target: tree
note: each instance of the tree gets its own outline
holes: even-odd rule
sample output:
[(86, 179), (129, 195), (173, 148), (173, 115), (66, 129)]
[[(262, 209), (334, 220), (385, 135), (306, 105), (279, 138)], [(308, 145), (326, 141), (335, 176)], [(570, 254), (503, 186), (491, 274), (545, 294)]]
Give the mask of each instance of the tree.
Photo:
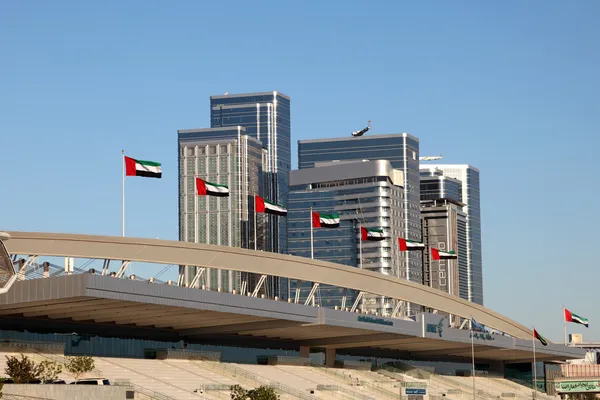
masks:
[(94, 368), (94, 361), (92, 357), (86, 356), (77, 356), (75, 357), (69, 357), (67, 363), (65, 364), (66, 370), (74, 376), (76, 381), (82, 375), (93, 370)]
[(31, 360), (25, 355), (22, 354), (20, 359), (15, 356), (5, 356), (7, 360), (6, 365), (5, 372), (9, 377), (13, 379), (14, 383), (19, 384), (27, 383), (39, 379), (40, 373), (40, 367), (36, 366), (35, 362)]
[(51, 382), (57, 380), (59, 375), (62, 371), (62, 365), (54, 361), (45, 360), (39, 364), (40, 372), (40, 376), (43, 383)]
[(244, 389), (238, 385), (231, 386), (231, 400), (279, 400), (279, 395), (277, 395), (274, 389), (267, 386), (262, 386), (248, 391)]

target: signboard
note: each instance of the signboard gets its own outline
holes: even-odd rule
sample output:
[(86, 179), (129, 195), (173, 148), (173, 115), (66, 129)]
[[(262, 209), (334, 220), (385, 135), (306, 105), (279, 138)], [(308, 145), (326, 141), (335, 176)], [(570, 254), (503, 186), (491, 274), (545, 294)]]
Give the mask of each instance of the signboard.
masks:
[(406, 395), (426, 395), (426, 389), (422, 388), (406, 388), (405, 391)]
[(445, 317), (442, 317), (437, 324), (432, 324), (430, 323), (426, 324), (426, 332), (428, 333), (437, 334), (440, 338), (442, 337), (445, 323), (444, 324)]
[(472, 332), (471, 334), (475, 340), (491, 341), (495, 340), (495, 338), (492, 334), (485, 332)]
[(577, 393), (596, 392), (600, 392), (600, 380), (575, 380), (573, 381), (565, 381), (555, 382), (555, 388), (558, 393)]
[(360, 315), (362, 316), (358, 316), (357, 320), (360, 322), (363, 322), (377, 324), (391, 326), (393, 326), (393, 321), (386, 320), (386, 319), (367, 316)]

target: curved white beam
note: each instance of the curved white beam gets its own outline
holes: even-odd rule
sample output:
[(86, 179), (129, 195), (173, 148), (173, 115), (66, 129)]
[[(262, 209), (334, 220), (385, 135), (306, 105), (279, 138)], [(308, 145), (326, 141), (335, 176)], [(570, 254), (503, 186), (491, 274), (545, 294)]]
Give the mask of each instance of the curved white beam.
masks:
[(532, 338), (530, 329), (492, 310), (426, 286), (373, 272), (338, 264), (294, 256), (230, 247), (162, 240), (121, 237), (49, 233), (19, 232), (9, 232), (11, 240), (5, 243), (9, 252), (15, 254), (35, 254), (39, 256), (53, 256), (121, 260), (165, 264), (183, 265), (235, 270), (265, 275), (278, 276), (347, 288), (411, 302), (466, 318), (476, 318), (479, 322), (518, 338)]

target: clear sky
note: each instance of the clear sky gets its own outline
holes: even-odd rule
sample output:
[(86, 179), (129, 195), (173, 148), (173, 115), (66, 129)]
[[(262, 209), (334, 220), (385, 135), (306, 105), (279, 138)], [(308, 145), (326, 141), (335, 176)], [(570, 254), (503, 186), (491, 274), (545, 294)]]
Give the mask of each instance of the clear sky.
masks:
[(600, 1), (375, 1), (229, 2), (205, 1), (5, 1), (0, 2), (0, 147), (2, 153), (0, 229), (68, 232), (119, 235), (121, 224), (121, 148), (134, 157), (163, 162), (164, 180), (133, 178), (127, 180), (127, 235), (178, 239), (176, 129), (209, 127), (209, 96), (216, 94), (278, 90), (292, 97), (293, 162), (296, 166), (296, 140), (346, 135), (373, 120), (372, 133), (408, 132), (420, 138), (422, 156), (444, 154), (443, 163), (468, 163), (481, 169), (485, 305), (537, 329), (551, 340), (563, 340), (562, 304), (591, 320), (591, 329), (571, 327), (570, 332), (584, 332), (584, 339), (600, 341), (600, 268), (594, 252), (598, 243), (600, 184), (597, 168), (600, 82)]

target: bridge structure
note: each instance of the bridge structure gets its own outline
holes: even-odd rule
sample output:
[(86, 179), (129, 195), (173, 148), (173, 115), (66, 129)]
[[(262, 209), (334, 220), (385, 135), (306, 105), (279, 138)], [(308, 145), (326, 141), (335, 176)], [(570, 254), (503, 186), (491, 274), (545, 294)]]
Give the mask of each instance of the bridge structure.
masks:
[[(4, 277), (0, 290), (0, 315), (7, 329), (50, 329), (55, 332), (87, 332), (108, 335), (127, 335), (132, 337), (270, 348), (297, 349), (305, 356), (313, 349), (324, 349), (328, 364), (341, 354), (435, 361), (470, 361), (472, 344), (478, 359), (494, 363), (530, 362), (533, 357), (532, 329), (490, 309), (426, 286), (365, 270), (317, 260), (238, 248), (163, 240), (54, 233), (8, 232), (10, 239), (4, 236), (6, 248), (12, 256), (14, 270), (0, 260), (0, 279)], [(399, 306), (388, 316), (362, 314), (356, 306), (328, 309), (312, 306), (309, 301), (321, 283), (355, 290), (362, 294), (374, 294), (420, 305), (429, 310), (409, 318), (398, 316)], [(251, 293), (202, 290), (198, 279), (206, 268), (240, 271), (260, 275), (257, 287)], [(314, 283), (311, 293), (303, 305), (290, 298), (285, 301), (258, 296), (260, 285), (269, 275)], [(198, 267), (190, 285), (184, 285), (183, 267), (175, 284), (160, 284), (155, 279), (126, 275), (131, 262)], [(49, 263), (41, 261), (52, 256), (102, 261), (102, 269), (76, 274), (68, 270), (50, 272)], [(536, 346), (538, 361), (583, 358), (584, 350), (553, 343), (546, 346)], [(448, 315), (458, 316), (466, 320), (475, 319), (494, 331), (472, 333), (463, 326), (451, 326)], [(118, 270), (109, 272), (111, 261)]]

